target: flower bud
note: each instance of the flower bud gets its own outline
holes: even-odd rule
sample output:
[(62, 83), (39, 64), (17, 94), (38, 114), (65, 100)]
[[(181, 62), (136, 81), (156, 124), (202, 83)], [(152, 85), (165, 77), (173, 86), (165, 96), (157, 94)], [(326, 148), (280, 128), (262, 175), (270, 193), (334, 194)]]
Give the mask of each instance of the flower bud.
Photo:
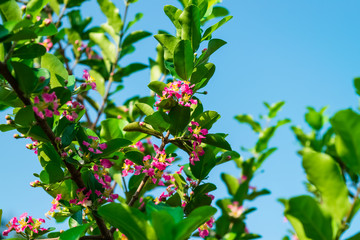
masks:
[(46, 85), (43, 89), (43, 92), (49, 92), (50, 88), (47, 86)]
[(33, 144), (26, 144), (26, 148), (30, 150), (33, 149)]
[(203, 54), (205, 52), (209, 49), (206, 48), (205, 47), (202, 51)]
[(115, 155), (113, 158), (114, 160), (118, 160), (119, 158), (119, 156)]
[(55, 140), (56, 143), (60, 143), (61, 142), (61, 138), (60, 137), (56, 137)]
[(10, 125), (14, 124), (14, 120), (10, 119), (9, 121), (8, 119), (6, 123), (9, 125)]
[(46, 26), (49, 26), (51, 24), (51, 20), (47, 18), (43, 21)]
[(29, 13), (28, 15), (27, 13), (26, 18), (30, 20), (31, 19), (31, 15)]
[(66, 152), (62, 152), (61, 155), (62, 158), (66, 158), (67, 157), (67, 153)]
[(26, 9), (26, 5), (22, 5), (24, 6), (21, 6), (21, 9), (24, 13)]
[(44, 76), (40, 76), (42, 77), (39, 77), (39, 82), (41, 83), (45, 82), (46, 78)]
[(232, 157), (230, 155), (226, 157), (228, 158), (226, 159), (231, 160)]
[(18, 134), (14, 134), (13, 136), (15, 139), (20, 138), (20, 135)]
[(11, 116), (10, 115), (6, 115), (5, 118), (7, 120), (11, 120)]
[(68, 80), (65, 80), (64, 83), (66, 86), (68, 84)]
[(86, 89), (87, 85), (86, 83), (82, 83), (80, 86), (81, 89), (84, 90)]
[(79, 40), (76, 40), (75, 43), (76, 45), (79, 44)]

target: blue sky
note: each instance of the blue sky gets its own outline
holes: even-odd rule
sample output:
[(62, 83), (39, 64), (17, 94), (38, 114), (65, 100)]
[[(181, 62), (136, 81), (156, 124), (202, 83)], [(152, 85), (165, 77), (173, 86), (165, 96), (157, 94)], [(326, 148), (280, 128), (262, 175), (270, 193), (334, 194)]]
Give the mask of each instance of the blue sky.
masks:
[[(240, 150), (240, 146), (252, 147), (256, 138), (247, 126), (240, 125), (234, 119), (235, 115), (245, 113), (251, 114), (256, 117), (264, 112), (263, 101), (274, 102), (282, 100), (287, 102), (279, 114), (280, 118), (290, 118), (293, 125), (300, 125), (308, 129), (304, 122), (304, 115), (307, 106), (313, 106), (317, 109), (329, 105), (327, 112), (330, 116), (337, 111), (348, 107), (357, 108), (358, 99), (353, 88), (353, 78), (360, 75), (360, 16), (358, 12), (360, 2), (353, 0), (344, 1), (324, 0), (313, 1), (309, 0), (296, 1), (276, 0), (224, 0), (223, 5), (229, 9), (234, 18), (214, 33), (214, 37), (226, 40), (229, 43), (213, 55), (211, 60), (216, 66), (216, 73), (206, 88), (208, 95), (200, 96), (205, 109), (218, 111), (222, 116), (211, 131), (229, 133), (228, 139), (234, 150)], [(265, 163), (252, 184), (259, 188), (268, 188), (272, 194), (247, 203), (246, 207), (258, 207), (257, 211), (249, 215), (247, 223), (250, 231), (263, 235), (263, 239), (281, 239), (290, 226), (283, 222), (283, 207), (277, 202), (277, 198), (287, 198), (305, 193), (304, 182), (306, 177), (301, 166), (301, 159), (295, 152), (300, 148), (290, 130), (290, 124), (279, 130), (269, 145), (279, 148)], [(39, 189), (31, 189), (27, 183), (34, 180), (32, 173), (41, 171), (40, 165), (32, 151), (25, 149), (26, 140), (16, 140), (12, 138), (13, 132), (0, 134), (2, 161), (0, 173), (0, 187), (1, 191), (0, 206), (7, 217), (17, 216), (26, 211), (39, 218), (50, 208), (51, 197)], [(173, 33), (174, 29), (162, 10), (165, 4), (179, 5), (176, 1), (152, 0), (139, 0), (129, 11), (130, 18), (137, 12), (144, 12), (144, 18), (134, 26), (132, 30), (143, 29), (155, 34), (159, 28)], [(145, 70), (125, 80), (125, 89), (113, 98), (120, 104), (135, 94), (145, 96), (149, 91), (146, 86), (149, 81), (149, 71)], [(136, 45), (137, 52), (124, 60), (124, 65), (133, 61), (148, 63), (148, 57), (155, 57), (156, 40), (151, 37)], [(211, 172), (209, 180), (218, 184), (218, 190), (214, 193), (218, 199), (227, 196), (227, 192), (219, 177), (221, 172), (238, 175), (240, 170), (234, 170), (234, 164), (228, 163)], [(85, 16), (96, 16), (92, 24), (100, 24), (106, 21), (99, 11), (95, 1), (91, 0), (82, 7)], [(346, 236), (356, 232), (360, 226), (353, 225)], [(0, 123), (4, 123), (6, 111), (0, 113)], [(76, 72), (81, 74), (83, 67), (80, 65)], [(120, 12), (123, 12), (123, 5), (119, 4)], [(359, 222), (360, 218), (358, 215), (354, 222)]]

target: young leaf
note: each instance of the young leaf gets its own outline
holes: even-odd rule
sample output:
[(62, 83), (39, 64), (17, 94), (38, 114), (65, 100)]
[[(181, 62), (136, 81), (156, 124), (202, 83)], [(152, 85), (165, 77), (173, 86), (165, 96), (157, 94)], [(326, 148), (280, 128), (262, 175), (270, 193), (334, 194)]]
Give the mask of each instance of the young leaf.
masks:
[(108, 0), (97, 0), (98, 3), (101, 9), (101, 10), (107, 18), (108, 20), (108, 24), (113, 28), (116, 33), (119, 33), (123, 23), (120, 16), (119, 11), (113, 3), (112, 1)]
[(10, 0), (6, 1), (1, 1), (0, 4), (0, 9), (1, 13), (4, 18), (3, 20), (6, 21), (19, 21), (22, 19), (21, 15), (21, 11), (19, 6), (15, 0)]
[(112, 63), (116, 62), (115, 61), (117, 52), (116, 49), (115, 45), (110, 41), (104, 33), (97, 33), (93, 32), (89, 34), (90, 39), (96, 43), (100, 48), (101, 49), (104, 56), (105, 57)]
[(123, 48), (126, 48), (131, 45), (138, 41), (147, 37), (151, 36), (151, 33), (146, 31), (140, 30), (133, 32), (126, 37), (123, 42), (122, 45)]
[(179, 17), (179, 21), (181, 25), (181, 39), (184, 40), (190, 40), (191, 44), (191, 46), (194, 52), (198, 49), (200, 42), (201, 37), (200, 24), (200, 12), (198, 7), (194, 5), (188, 5), (184, 10)]
[(38, 16), (41, 11), (45, 5), (50, 1), (48, 0), (31, 0), (27, 3), (26, 8), (26, 12), (27, 14), (31, 14), (33, 17)]
[(193, 63), (194, 56), (192, 47), (191, 46), (191, 42), (188, 40), (181, 40), (177, 45), (175, 48), (174, 53), (174, 65), (176, 73), (184, 80), (188, 80), (191, 75), (194, 66)]
[(224, 24), (231, 19), (232, 19), (232, 16), (229, 16), (225, 17), (217, 23), (207, 29), (206, 30), (204, 33), (202, 38), (201, 41), (203, 41), (209, 38), (213, 32), (223, 25)]
[(253, 130), (253, 131), (257, 132), (261, 132), (262, 131), (261, 126), (258, 122), (254, 121), (252, 116), (250, 115), (238, 115), (234, 118), (237, 120), (241, 123), (247, 123)]

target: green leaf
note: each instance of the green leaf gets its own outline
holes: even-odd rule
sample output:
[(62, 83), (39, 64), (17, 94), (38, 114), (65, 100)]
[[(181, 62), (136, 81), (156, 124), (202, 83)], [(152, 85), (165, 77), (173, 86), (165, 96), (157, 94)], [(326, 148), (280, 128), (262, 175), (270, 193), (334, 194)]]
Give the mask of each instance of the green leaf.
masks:
[(333, 219), (337, 221), (338, 224), (340, 224), (342, 219), (347, 213), (349, 211), (350, 203), (348, 199), (348, 190), (345, 182), (343, 178), (339, 164), (330, 156), (326, 154), (316, 152), (306, 147), (302, 152), (303, 157), (303, 161), (302, 163), (307, 175), (308, 180), (320, 191), (323, 204), (328, 211), (333, 217)]
[(140, 132), (144, 133), (161, 138), (161, 133), (153, 129), (152, 129), (151, 125), (145, 123), (141, 125), (140, 126), (139, 122), (132, 122), (134, 123), (129, 123), (129, 124), (125, 126), (123, 130), (125, 131), (132, 132)]
[(58, 33), (56, 26), (52, 23), (47, 26), (41, 27), (39, 27), (35, 29), (35, 33), (39, 36), (52, 36)]
[(3, 104), (7, 106), (18, 107), (23, 107), (24, 105), (22, 101), (17, 97), (16, 93), (12, 90), (7, 89), (2, 87), (0, 87), (0, 104)]
[(241, 123), (247, 123), (253, 130), (253, 131), (257, 132), (261, 132), (262, 131), (261, 126), (258, 122), (254, 121), (252, 116), (250, 115), (238, 115), (234, 118), (237, 120)]
[(179, 17), (179, 21), (181, 25), (181, 39), (184, 40), (190, 40), (193, 51), (196, 51), (199, 47), (201, 37), (200, 24), (200, 12), (198, 7), (194, 5), (191, 5), (186, 7)]
[(289, 215), (299, 220), (303, 227), (305, 233), (307, 237), (311, 239), (324, 240), (331, 240), (333, 235), (332, 231), (331, 218), (323, 213), (315, 200), (309, 196), (299, 196), (290, 199), (286, 207), (285, 214), (286, 216)]
[(201, 40), (202, 41), (203, 41), (209, 38), (214, 31), (216, 30), (231, 19), (232, 19), (232, 16), (228, 16), (226, 17), (225, 17), (217, 23), (213, 25), (207, 29), (205, 31)]
[(34, 17), (38, 16), (41, 11), (45, 5), (50, 1), (48, 0), (30, 0), (26, 6), (26, 12), (27, 14), (31, 14)]
[(164, 56), (165, 60), (170, 61), (172, 61), (174, 56), (175, 49), (178, 44), (180, 41), (180, 39), (173, 36), (169, 34), (156, 34), (158, 35), (154, 35), (155, 39), (163, 46), (164, 50)]
[(177, 136), (182, 134), (186, 126), (189, 124), (190, 120), (190, 108), (181, 105), (177, 105), (171, 109), (168, 116), (169, 116), (170, 122), (170, 132), (173, 136)]
[(238, 189), (240, 184), (239, 183), (238, 179), (231, 175), (226, 173), (221, 173), (221, 179), (223, 180), (227, 187), (229, 194), (233, 196), (236, 194), (237, 190)]
[(347, 240), (360, 240), (360, 232), (356, 234), (351, 237), (346, 239)]
[(215, 65), (212, 63), (206, 63), (201, 65), (200, 65), (195, 68), (191, 76), (190, 82), (196, 85), (194, 89), (194, 91), (195, 91), (202, 88), (206, 86), (213, 75), (215, 71)]
[(137, 13), (132, 21), (130, 21), (127, 25), (125, 29), (125, 32), (130, 28), (137, 22), (142, 19), (143, 15), (143, 13)]
[(101, 206), (98, 210), (99, 215), (101, 216), (108, 222), (113, 226), (119, 229), (123, 233), (131, 240), (139, 240), (156, 239), (156, 235), (154, 229), (150, 226), (142, 212), (136, 208), (132, 208), (124, 204), (111, 203), (106, 205)]
[(259, 139), (256, 144), (255, 149), (258, 153), (259, 153), (265, 150), (268, 146), (268, 144), (270, 140), (273, 136), (277, 128), (280, 127), (280, 126), (290, 122), (290, 120), (286, 119), (278, 121), (277, 125), (269, 127), (263, 130), (260, 135)]
[(176, 73), (184, 80), (188, 80), (192, 73), (194, 65), (193, 64), (194, 54), (191, 46), (191, 42), (188, 40), (181, 40), (176, 46), (174, 52), (174, 65)]
[(163, 92), (165, 87), (166, 87), (168, 86), (164, 83), (160, 81), (153, 81), (148, 84), (148, 86), (149, 88), (160, 96), (162, 96), (162, 92)]
[(200, 180), (201, 180), (205, 179), (211, 170), (215, 167), (216, 163), (216, 158), (214, 153), (212, 149), (208, 147), (205, 147), (204, 150), (205, 151), (204, 155), (200, 156), (199, 157), (200, 161), (193, 162), (196, 164), (194, 165), (190, 164), (191, 171), (196, 178)]
[(27, 106), (25, 107), (20, 109), (17, 113), (15, 117), (15, 123), (20, 125), (24, 127), (29, 127), (35, 121), (34, 112), (32, 108), (32, 106)]
[(144, 115), (148, 116), (153, 114), (154, 112), (153, 107), (150, 106), (150, 105), (143, 103), (136, 103), (135, 106), (140, 109), (140, 110)]
[(194, 120), (196, 122), (198, 122), (202, 129), (203, 128), (204, 128), (208, 130), (211, 129), (212, 125), (220, 118), (220, 116), (217, 112), (213, 111), (206, 111), (197, 116)]
[(143, 159), (145, 155), (140, 151), (135, 149), (128, 151), (125, 153), (125, 157), (130, 160), (134, 162), (135, 164), (140, 165), (144, 165)]
[(124, 138), (124, 134), (123, 129), (127, 123), (127, 122), (122, 119), (113, 118), (109, 118), (107, 119), (102, 121), (101, 124), (101, 129), (100, 134), (101, 138), (106, 139), (104, 140), (110, 141), (111, 139), (120, 138)]
[(176, 28), (178, 34), (181, 35), (181, 25), (179, 21), (179, 18), (182, 13), (183, 12), (179, 9), (171, 5), (167, 5), (165, 6), (164, 7), (164, 11), (165, 13), (172, 22)]
[(104, 153), (100, 154), (98, 154), (97, 153), (96, 158), (103, 158), (109, 156), (115, 152), (117, 152), (120, 148), (128, 146), (132, 144), (133, 143), (129, 140), (122, 138), (116, 138), (106, 142), (107, 146), (107, 148), (101, 151)]
[(15, 0), (10, 0), (6, 1), (1, 1), (0, 4), (0, 9), (1, 13), (4, 18), (4, 22), (7, 21), (19, 21), (22, 19), (21, 15), (21, 11), (19, 6)]
[(46, 53), (46, 48), (43, 46), (39, 44), (28, 44), (26, 45), (21, 47), (17, 49), (13, 52), (12, 57), (16, 57), (24, 59), (31, 59), (35, 58), (40, 57)]
[(119, 33), (121, 28), (122, 28), (123, 23), (120, 16), (119, 11), (119, 9), (117, 9), (113, 2), (109, 0), (97, 0), (98, 3), (101, 9), (101, 10), (107, 18), (108, 20), (108, 24), (113, 28), (116, 33)]
[(16, 128), (10, 125), (6, 124), (0, 124), (0, 130), (1, 132), (5, 132), (16, 129)]
[(308, 111), (305, 115), (305, 119), (306, 121), (310, 126), (311, 127), (316, 130), (320, 130), (325, 122), (324, 122), (325, 120), (322, 113), (324, 112), (322, 110), (318, 112), (313, 108), (311, 107), (307, 107)]
[(356, 92), (359, 96), (360, 94), (360, 78), (355, 78), (354, 81), (354, 86), (356, 90)]
[(105, 91), (105, 80), (101, 74), (96, 71), (91, 69), (89, 72), (89, 73), (95, 80), (96, 85), (96, 89), (102, 97), (103, 95), (104, 97)]
[(207, 134), (205, 139), (202, 140), (202, 142), (207, 144), (210, 145), (224, 149), (230, 151), (232, 151), (230, 144), (226, 141), (224, 136), (221, 134)]
[(20, 88), (24, 93), (29, 94), (33, 92), (38, 82), (38, 80), (35, 76), (34, 72), (31, 68), (24, 64), (20, 62), (11, 62), (12, 67), (13, 66), (16, 76), (17, 80), (19, 84)]
[(64, 176), (64, 173), (60, 166), (57, 163), (51, 162), (45, 166), (45, 170), (43, 170), (40, 174), (40, 180), (45, 183), (48, 184), (52, 184), (60, 181), (63, 180)]
[(51, 75), (50, 80), (51, 89), (52, 88), (65, 86), (64, 81), (68, 79), (68, 73), (63, 64), (57, 57), (51, 54), (47, 53), (41, 57), (41, 67), (49, 70)]
[[(106, 58), (112, 63), (114, 63), (116, 59), (116, 55), (117, 53), (115, 45), (112, 43), (104, 33), (92, 32), (89, 35), (90, 39), (96, 43), (100, 48), (105, 58)], [(97, 0), (99, 1), (101, 0)]]
[(151, 33), (146, 31), (140, 30), (133, 32), (126, 37), (123, 42), (122, 45), (123, 48), (126, 48), (135, 43), (147, 37), (151, 36)]
[(169, 129), (170, 125), (170, 120), (169, 116), (162, 111), (159, 111), (155, 112), (151, 115), (147, 116), (144, 120), (147, 124), (148, 123), (156, 130), (163, 132)]
[(174, 240), (179, 240), (188, 239), (195, 230), (204, 223), (209, 220), (211, 216), (213, 216), (216, 212), (216, 208), (215, 208), (208, 206), (202, 206), (192, 211), (187, 218), (178, 223), (175, 228), (176, 229), (175, 236)]
[(336, 134), (335, 144), (336, 146), (336, 150), (338, 154), (347, 167), (351, 169), (355, 172), (360, 173), (360, 120), (360, 116), (351, 109), (348, 109), (337, 112), (330, 121), (333, 128)]
[(93, 223), (91, 222), (89, 223), (72, 228), (71, 228), (67, 230), (61, 234), (59, 240), (78, 240), (85, 234), (87, 230)]
[(184, 217), (184, 213), (182, 208), (180, 207), (170, 207), (163, 204), (160, 204), (156, 205), (155, 203), (151, 202), (150, 202), (146, 204), (146, 213), (151, 215), (153, 212), (157, 212), (164, 211), (168, 213), (172, 218), (174, 223), (179, 223)]
[(207, 50), (201, 54), (196, 63), (196, 65), (200, 65), (207, 62), (208, 61), (210, 56), (216, 51), (227, 43), (223, 40), (219, 39), (211, 39), (208, 44)]
[(264, 102), (264, 105), (268, 108), (269, 112), (268, 116), (269, 118), (273, 118), (276, 117), (277, 114), (281, 109), (285, 103), (286, 102), (282, 101), (280, 102), (279, 102), (272, 104), (271, 105), (266, 102)]
[(125, 77), (129, 76), (134, 73), (142, 70), (148, 68), (148, 65), (140, 63), (132, 63), (123, 68), (120, 68), (114, 75), (114, 81), (120, 82), (121, 81), (123, 77)]

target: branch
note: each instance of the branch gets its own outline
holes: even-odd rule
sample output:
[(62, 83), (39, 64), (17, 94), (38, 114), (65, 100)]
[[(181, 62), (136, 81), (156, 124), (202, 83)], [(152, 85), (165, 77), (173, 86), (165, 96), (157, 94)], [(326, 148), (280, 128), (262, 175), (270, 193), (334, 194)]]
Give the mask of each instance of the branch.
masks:
[(98, 111), (96, 119), (91, 127), (91, 128), (93, 131), (96, 127), (98, 121), (103, 112), (108, 99), (110, 90), (113, 80), (113, 76), (115, 72), (116, 67), (118, 60), (119, 60), (122, 49), (121, 47), (123, 35), (124, 35), (124, 28), (126, 20), (128, 9), (130, 4), (127, 2), (125, 2), (125, 4), (124, 19), (123, 24), (120, 30), (119, 42), (118, 47), (117, 56), (113, 64), (112, 63), (111, 71), (108, 84), (106, 90), (103, 100), (102, 104), (99, 111)]
[[(8, 82), (25, 105), (32, 105), (30, 99), (26, 97), (20, 88), (16, 80), (12, 75), (8, 69), (6, 63), (0, 62), (0, 72), (3, 76)], [(55, 140), (56, 137), (54, 133), (47, 123), (46, 120), (41, 118), (34, 113), (35, 118), (37, 123), (42, 129), (50, 141), (57, 153), (61, 156), (62, 150), (58, 148), (58, 146)], [(85, 185), (81, 177), (81, 174), (75, 166), (65, 161), (63, 161), (71, 176), (71, 178), (76, 184), (80, 188), (84, 188)], [(93, 209), (92, 214), (97, 224), (104, 239), (111, 240), (112, 238), (110, 232), (107, 228), (103, 220), (97, 216), (96, 212)]]
[(357, 189), (357, 191), (353, 200), (353, 202), (345, 219), (342, 223), (337, 233), (335, 240), (339, 240), (342, 234), (348, 227), (352, 219), (354, 209), (358, 199), (359, 199), (360, 191), (360, 184)]

